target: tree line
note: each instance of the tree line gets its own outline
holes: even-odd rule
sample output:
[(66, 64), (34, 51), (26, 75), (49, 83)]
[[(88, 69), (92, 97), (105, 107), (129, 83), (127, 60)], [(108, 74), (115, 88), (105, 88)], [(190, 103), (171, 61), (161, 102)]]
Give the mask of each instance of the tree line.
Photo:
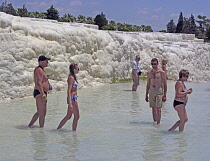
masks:
[[(198, 20), (195, 20), (194, 16), (191, 13), (191, 16), (189, 18), (183, 17), (183, 15), (181, 11), (180, 13), (177, 25), (176, 26), (172, 18), (169, 23), (168, 23), (166, 27), (167, 27), (167, 32), (170, 33), (182, 33), (191, 34), (195, 34), (196, 37), (200, 39), (204, 39), (206, 41), (210, 42), (210, 19), (207, 19), (206, 16), (197, 15)], [(196, 23), (197, 21), (198, 25), (197, 27)]]
[(127, 31), (138, 32), (142, 31), (147, 32), (153, 32), (152, 28), (151, 26), (143, 25), (140, 26), (128, 24), (126, 23), (116, 23), (116, 22), (112, 20), (109, 23), (104, 13), (98, 14), (95, 18), (89, 17), (83, 16), (85, 15), (80, 15), (77, 17), (76, 17), (71, 14), (65, 14), (61, 17), (60, 18), (58, 10), (52, 5), (46, 12), (36, 12), (38, 11), (33, 12), (29, 12), (24, 4), (22, 8), (20, 8), (14, 9), (12, 3), (7, 3), (7, 0), (5, 0), (0, 7), (0, 12), (4, 12), (8, 14), (10, 14), (14, 16), (27, 17), (33, 18), (48, 19), (56, 20), (59, 22), (73, 22), (91, 24), (97, 25), (99, 26), (99, 30), (104, 30), (123, 31)]

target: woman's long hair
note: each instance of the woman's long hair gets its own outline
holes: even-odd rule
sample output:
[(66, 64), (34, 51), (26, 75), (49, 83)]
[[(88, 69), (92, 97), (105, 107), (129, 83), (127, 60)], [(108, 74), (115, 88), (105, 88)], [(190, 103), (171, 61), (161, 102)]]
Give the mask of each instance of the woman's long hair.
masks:
[(79, 65), (76, 64), (70, 64), (69, 68), (70, 72), (70, 73), (74, 78), (77, 83), (78, 83), (76, 77), (75, 72), (74, 74), (74, 69)]

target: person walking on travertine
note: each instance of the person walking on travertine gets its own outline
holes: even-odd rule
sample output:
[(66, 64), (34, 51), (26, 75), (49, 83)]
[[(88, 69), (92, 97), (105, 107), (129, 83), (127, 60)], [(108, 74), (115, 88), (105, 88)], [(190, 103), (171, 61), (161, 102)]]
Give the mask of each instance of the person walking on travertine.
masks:
[[(166, 101), (167, 85), (166, 79), (166, 75), (164, 71), (158, 68), (158, 61), (155, 57), (151, 60), (152, 70), (148, 71), (147, 76), (146, 95), (145, 99), (147, 103), (149, 100), (149, 104), (152, 109), (152, 113), (154, 122), (154, 124), (160, 124), (161, 116), (161, 111), (162, 103)], [(149, 93), (149, 98), (148, 96)]]
[(141, 57), (137, 55), (135, 59), (132, 64), (132, 76), (133, 82), (132, 91), (136, 91), (139, 84), (139, 76), (141, 75), (140, 66), (140, 62), (139, 64), (140, 58)]
[(35, 85), (33, 94), (35, 99), (36, 99), (37, 112), (33, 115), (32, 119), (28, 126), (31, 127), (37, 120), (39, 117), (39, 124), (40, 128), (44, 127), (46, 111), (47, 103), (47, 93), (50, 89), (51, 87), (48, 80), (47, 76), (44, 70), (44, 68), (48, 66), (48, 60), (50, 60), (50, 58), (48, 58), (42, 55), (38, 59), (39, 66), (35, 68), (34, 73), (34, 79)]

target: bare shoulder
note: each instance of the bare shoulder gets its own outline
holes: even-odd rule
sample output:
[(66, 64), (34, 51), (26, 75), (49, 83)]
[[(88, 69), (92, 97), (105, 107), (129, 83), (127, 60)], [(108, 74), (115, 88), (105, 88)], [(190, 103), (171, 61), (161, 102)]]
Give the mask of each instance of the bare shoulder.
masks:
[(182, 82), (181, 81), (177, 81), (175, 85), (176, 87), (183, 86)]
[(34, 70), (34, 74), (37, 75), (38, 74), (42, 74), (43, 72), (43, 71), (40, 67), (36, 67)]
[(150, 74), (152, 70), (150, 70), (146, 73), (149, 74)]
[(73, 82), (74, 81), (74, 77), (72, 76), (68, 76), (68, 82)]
[(163, 69), (159, 69), (159, 70), (161, 74), (165, 74), (165, 71)]

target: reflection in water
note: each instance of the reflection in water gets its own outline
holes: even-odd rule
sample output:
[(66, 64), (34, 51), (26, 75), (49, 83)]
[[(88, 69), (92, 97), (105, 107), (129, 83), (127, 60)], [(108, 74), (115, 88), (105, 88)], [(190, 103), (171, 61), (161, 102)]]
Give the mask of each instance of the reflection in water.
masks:
[(167, 158), (170, 160), (184, 161), (185, 160), (185, 156), (184, 155), (186, 151), (187, 153), (186, 149), (188, 146), (186, 139), (184, 137), (183, 133), (175, 132), (176, 137), (172, 140), (173, 142), (169, 145), (171, 146), (171, 150), (169, 151), (172, 151), (168, 154), (172, 154)]
[(77, 137), (77, 133), (75, 132), (71, 132), (67, 131), (69, 132), (59, 132), (59, 133), (61, 137), (61, 138), (58, 142), (64, 145), (62, 148), (62, 152), (63, 160), (76, 161), (78, 161), (78, 159), (76, 159), (76, 154), (74, 154), (78, 151), (79, 147), (79, 141)]
[(132, 112), (134, 113), (138, 113), (139, 111), (140, 104), (139, 99), (140, 97), (138, 92), (132, 92), (131, 106)]
[(46, 158), (47, 153), (49, 150), (47, 148), (47, 136), (45, 134), (44, 129), (36, 128), (38, 129), (33, 129), (31, 130), (32, 146), (31, 144), (33, 150), (35, 150), (33, 158), (35, 160), (48, 160), (47, 156)]
[(32, 114), (31, 109), (34, 109), (34, 103), (30, 97), (22, 100), (15, 100), (8, 103), (0, 104), (0, 127), (1, 131), (0, 138), (0, 160), (8, 161), (20, 159), (21, 160), (51, 160), (55, 161), (60, 160), (72, 161), (87, 160), (95, 161), (114, 160), (128, 160), (135, 161), (144, 160), (148, 161), (153, 160), (169, 161), (196, 160), (210, 160), (208, 149), (209, 149), (210, 127), (210, 116), (209, 112), (210, 96), (210, 92), (205, 90), (210, 84), (198, 84), (192, 83), (186, 86), (192, 87), (195, 92), (190, 96), (187, 108), (190, 119), (183, 134), (177, 131), (171, 132), (166, 131), (178, 118), (177, 114), (172, 105), (174, 94), (174, 82), (168, 84), (168, 90), (167, 99), (162, 110), (162, 116), (161, 124), (157, 126), (152, 125), (152, 113), (148, 103), (145, 100), (145, 88), (146, 84), (142, 82), (137, 92), (129, 91), (133, 83), (117, 84), (108, 84), (101, 86), (96, 86), (79, 90), (79, 106), (81, 114), (78, 131), (75, 133), (70, 130), (72, 126), (67, 126), (63, 129), (57, 130), (56, 126), (66, 112), (66, 93), (57, 93), (49, 95), (49, 101), (46, 122), (46, 127), (42, 129), (36, 128), (27, 128), (27, 123)]
[[(158, 128), (159, 127), (155, 127), (153, 128), (157, 128), (157, 129), (155, 129), (151, 130), (150, 134), (149, 132), (146, 140), (146, 144), (144, 145), (143, 146), (143, 153), (144, 151), (143, 157), (146, 161), (159, 160), (160, 160), (165, 157), (164, 148), (165, 146), (163, 141), (162, 140), (162, 136), (157, 134), (157, 130)], [(158, 126), (157, 124), (156, 126)]]

